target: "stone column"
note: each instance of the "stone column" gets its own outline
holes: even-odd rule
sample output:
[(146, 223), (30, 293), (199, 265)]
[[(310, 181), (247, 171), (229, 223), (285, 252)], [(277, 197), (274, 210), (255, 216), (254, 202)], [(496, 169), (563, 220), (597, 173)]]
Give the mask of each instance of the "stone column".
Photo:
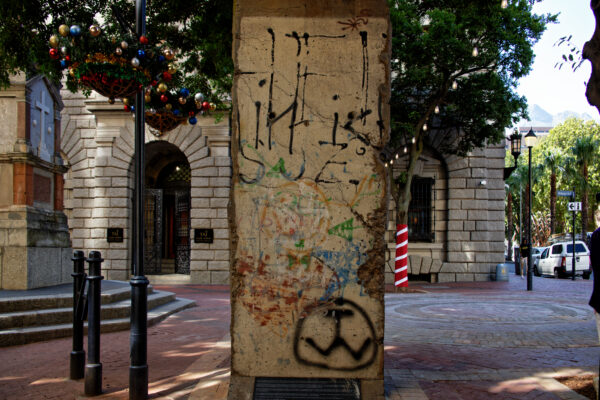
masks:
[(241, 0), (236, 3), (234, 27), (234, 55), (235, 67), (232, 153), (233, 165), (233, 187), (230, 200), (232, 335), (232, 384), (229, 398), (245, 398), (252, 395), (254, 379), (259, 377), (330, 378), (360, 379), (363, 398), (383, 399), (384, 262), (387, 201), (386, 172), (379, 159), (380, 150), (388, 139), (389, 59), (391, 37), (387, 3), (382, 0), (343, 0), (309, 1)]

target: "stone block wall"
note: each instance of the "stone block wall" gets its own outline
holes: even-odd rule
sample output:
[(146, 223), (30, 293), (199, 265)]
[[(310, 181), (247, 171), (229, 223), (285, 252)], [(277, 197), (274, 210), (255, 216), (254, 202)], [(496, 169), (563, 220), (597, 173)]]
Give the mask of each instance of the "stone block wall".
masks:
[[(67, 215), (74, 249), (87, 251), (100, 250), (104, 259), (103, 273), (107, 279), (128, 280), (131, 268), (131, 221), (133, 198), (133, 185), (134, 123), (130, 113), (122, 111), (122, 105), (109, 105), (105, 98), (95, 95), (87, 99), (81, 95), (62, 91), (65, 107), (63, 114), (63, 135), (62, 150), (70, 168), (66, 175), (65, 188), (65, 211)], [(159, 140), (173, 144), (184, 153), (191, 168), (191, 228), (214, 228), (215, 241), (211, 244), (191, 243), (189, 282), (197, 284), (228, 284), (228, 265), (229, 237), (227, 226), (227, 206), (229, 194), (231, 170), (229, 151), (229, 130), (225, 121), (216, 125), (213, 117), (203, 117), (196, 126), (184, 125), (159, 137), (154, 136), (146, 126), (146, 143)], [(124, 239), (123, 243), (108, 243), (106, 236), (108, 227), (124, 229)]]
[[(435, 241), (431, 243), (427, 242), (409, 242), (408, 247), (409, 258), (408, 273), (415, 279), (417, 275), (427, 275), (430, 282), (487, 281), (494, 278), (496, 264), (504, 262), (504, 198), (505, 194), (503, 177), (505, 150), (504, 142), (472, 151), (467, 157), (449, 156), (442, 160), (427, 159), (423, 161), (424, 166), (419, 176), (435, 176), (434, 197), (434, 221)], [(386, 283), (393, 284), (393, 266), (395, 254), (395, 220), (394, 207), (392, 202), (387, 234), (388, 244), (386, 274)], [(403, 164), (399, 162), (395, 174), (402, 170)]]

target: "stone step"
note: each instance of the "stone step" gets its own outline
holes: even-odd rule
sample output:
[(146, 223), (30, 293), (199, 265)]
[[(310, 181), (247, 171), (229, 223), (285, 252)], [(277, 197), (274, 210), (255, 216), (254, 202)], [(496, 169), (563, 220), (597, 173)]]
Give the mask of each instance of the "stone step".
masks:
[[(0, 291), (0, 313), (6, 313), (33, 310), (39, 310), (61, 308), (71, 308), (73, 303), (72, 296), (72, 284), (66, 284), (50, 288), (35, 289), (27, 291)], [(128, 282), (114, 281), (102, 281), (101, 288), (101, 300), (102, 304), (107, 304), (128, 299), (131, 295), (131, 287)], [(148, 295), (153, 292), (152, 286), (148, 286)]]
[[(0, 330), (5, 330), (17, 328), (63, 324), (67, 324), (72, 322), (72, 306), (70, 307), (36, 310), (19, 311), (0, 314)], [(130, 292), (126, 291), (128, 298), (114, 302), (105, 302), (101, 309), (101, 319), (109, 320), (129, 317), (130, 313)], [(148, 297), (148, 310), (175, 300), (175, 294), (168, 292), (152, 292)], [(118, 294), (111, 299), (115, 300), (119, 300), (122, 296)], [(109, 300), (110, 296), (106, 296), (103, 300)]]
[[(71, 336), (72, 332), (72, 323), (42, 326), (28, 327), (0, 330), (0, 347), (19, 345), (35, 342), (42, 341)], [(174, 300), (150, 309), (150, 301), (147, 319), (147, 325), (151, 326), (165, 319), (170, 315), (185, 309), (195, 306), (195, 302), (187, 299), (174, 299)], [(126, 318), (104, 319), (101, 320), (101, 332), (104, 333), (130, 329), (130, 320), (127, 316)], [(84, 324), (84, 331), (87, 332), (87, 324)]]

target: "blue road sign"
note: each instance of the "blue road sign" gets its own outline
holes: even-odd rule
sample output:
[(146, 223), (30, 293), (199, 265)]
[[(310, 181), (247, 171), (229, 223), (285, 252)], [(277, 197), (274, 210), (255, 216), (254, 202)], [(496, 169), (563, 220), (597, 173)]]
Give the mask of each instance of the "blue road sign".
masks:
[(559, 190), (557, 192), (557, 196), (562, 197), (574, 197), (574, 193), (573, 191)]

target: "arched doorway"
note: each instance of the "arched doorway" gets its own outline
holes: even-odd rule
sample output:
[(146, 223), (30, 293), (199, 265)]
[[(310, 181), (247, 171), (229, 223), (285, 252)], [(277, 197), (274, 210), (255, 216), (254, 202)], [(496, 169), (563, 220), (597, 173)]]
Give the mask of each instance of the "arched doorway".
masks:
[(164, 141), (157, 141), (146, 144), (145, 181), (145, 267), (148, 275), (159, 274), (190, 274), (190, 192), (191, 172), (189, 163), (185, 155), (174, 145)]

